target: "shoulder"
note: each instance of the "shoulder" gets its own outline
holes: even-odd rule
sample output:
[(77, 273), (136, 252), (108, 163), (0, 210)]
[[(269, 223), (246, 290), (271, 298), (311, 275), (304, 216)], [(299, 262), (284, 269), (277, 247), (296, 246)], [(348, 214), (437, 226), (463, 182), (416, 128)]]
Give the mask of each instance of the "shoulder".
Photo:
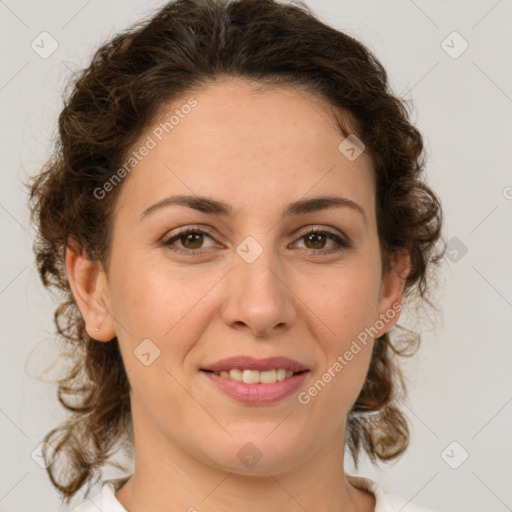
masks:
[(375, 508), (374, 512), (436, 512), (431, 509), (420, 507), (412, 503), (408, 500), (404, 498), (387, 491), (386, 489), (376, 482), (367, 478), (357, 476), (347, 475), (347, 480), (356, 487), (372, 493), (375, 498)]
[(115, 491), (123, 484), (126, 479), (122, 479), (112, 480), (104, 482), (100, 491), (91, 497), (89, 497), (82, 503), (70, 512), (98, 512), (99, 509), (102, 512), (127, 512), (125, 508), (118, 501), (115, 496)]

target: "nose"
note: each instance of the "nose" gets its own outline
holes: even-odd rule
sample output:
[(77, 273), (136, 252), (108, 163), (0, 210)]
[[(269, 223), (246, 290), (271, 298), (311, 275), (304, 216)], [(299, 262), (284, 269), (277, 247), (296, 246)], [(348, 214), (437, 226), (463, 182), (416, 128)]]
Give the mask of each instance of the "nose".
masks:
[(225, 289), (223, 316), (225, 323), (232, 328), (249, 331), (253, 336), (269, 338), (276, 334), (290, 327), (294, 322), (297, 315), (294, 303), (294, 295), (285, 275), (285, 270), (272, 250), (266, 248), (252, 261), (237, 254), (234, 259), (234, 266), (227, 276), (227, 283)]

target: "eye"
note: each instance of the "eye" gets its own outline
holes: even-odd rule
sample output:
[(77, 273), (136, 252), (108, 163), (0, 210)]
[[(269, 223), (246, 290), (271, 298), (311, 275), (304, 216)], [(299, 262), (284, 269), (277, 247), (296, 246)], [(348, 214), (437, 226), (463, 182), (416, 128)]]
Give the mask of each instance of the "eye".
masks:
[[(178, 252), (189, 255), (194, 255), (201, 254), (205, 251), (199, 251), (199, 249), (203, 249), (202, 244), (204, 243), (205, 237), (212, 239), (210, 235), (201, 229), (189, 227), (179, 232), (175, 235), (163, 241), (163, 244)], [(173, 247), (176, 243), (180, 243), (181, 247)]]
[[(179, 253), (189, 256), (198, 256), (206, 252), (208, 248), (203, 246), (206, 238), (213, 240), (212, 236), (200, 228), (189, 227), (182, 230), (170, 237), (162, 241), (163, 245)], [(301, 234), (298, 241), (304, 240), (305, 244), (305, 250), (308, 254), (321, 256), (343, 250), (350, 247), (349, 243), (334, 233), (316, 228), (307, 231)], [(335, 243), (333, 247), (325, 249), (325, 245), (329, 242)]]
[[(306, 251), (311, 254), (317, 253), (324, 254), (330, 254), (350, 247), (348, 243), (342, 238), (336, 234), (316, 228), (315, 229), (311, 229), (300, 236), (299, 241), (305, 240)], [(325, 250), (325, 244), (329, 241), (334, 242), (334, 247)]]

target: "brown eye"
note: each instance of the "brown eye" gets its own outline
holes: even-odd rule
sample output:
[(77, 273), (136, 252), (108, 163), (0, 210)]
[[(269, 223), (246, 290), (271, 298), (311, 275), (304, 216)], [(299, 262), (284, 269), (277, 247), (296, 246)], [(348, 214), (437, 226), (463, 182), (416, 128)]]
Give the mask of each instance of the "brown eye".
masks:
[(183, 247), (190, 249), (200, 249), (203, 242), (203, 234), (199, 232), (190, 232), (192, 233), (182, 235), (178, 238)]
[(304, 236), (304, 238), (306, 241), (306, 246), (311, 249), (323, 249), (327, 240), (327, 236), (323, 233), (313, 232), (308, 235)]
[[(299, 241), (304, 241), (305, 250), (311, 254), (320, 256), (343, 250), (350, 247), (349, 243), (339, 236), (331, 232), (315, 229), (303, 234), (299, 239)], [(334, 242), (334, 247), (326, 248), (327, 242)]]
[(212, 240), (212, 237), (207, 233), (199, 229), (189, 228), (163, 241), (163, 245), (183, 254), (192, 255), (200, 254), (213, 245), (203, 247), (207, 239)]
[[(200, 255), (207, 251), (212, 245), (204, 247), (206, 239), (213, 240), (212, 236), (200, 229), (196, 228), (188, 228), (161, 242), (163, 245), (179, 253), (190, 256)], [(308, 232), (299, 237), (298, 241), (304, 241), (305, 247), (302, 249), (310, 254), (316, 256), (327, 255), (350, 247), (349, 243), (339, 236), (331, 232), (315, 229)], [(325, 246), (330, 242), (335, 244), (331, 247)]]

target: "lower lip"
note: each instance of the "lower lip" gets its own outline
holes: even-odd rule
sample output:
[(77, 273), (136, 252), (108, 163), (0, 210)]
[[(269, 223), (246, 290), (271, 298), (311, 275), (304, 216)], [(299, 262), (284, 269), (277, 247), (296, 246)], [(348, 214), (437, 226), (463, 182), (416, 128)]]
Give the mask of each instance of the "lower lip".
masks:
[(229, 396), (241, 402), (248, 403), (254, 405), (263, 405), (277, 402), (290, 395), (299, 389), (304, 381), (309, 371), (305, 371), (294, 375), (293, 376), (271, 384), (258, 383), (256, 384), (248, 384), (241, 382), (206, 371), (202, 370), (202, 373), (206, 375), (218, 388)]

